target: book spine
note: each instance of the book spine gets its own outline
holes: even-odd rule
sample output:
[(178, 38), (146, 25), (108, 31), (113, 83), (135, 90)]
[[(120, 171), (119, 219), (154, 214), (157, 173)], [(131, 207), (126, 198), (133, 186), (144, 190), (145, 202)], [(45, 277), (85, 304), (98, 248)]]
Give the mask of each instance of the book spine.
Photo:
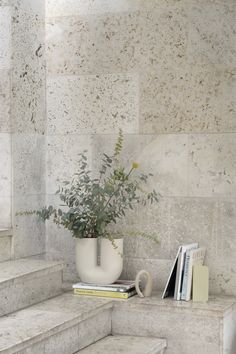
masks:
[[(82, 286), (78, 285), (74, 286), (73, 285), (73, 289), (86, 290), (103, 291), (118, 292), (124, 293), (128, 291), (132, 290), (132, 288), (128, 289), (118, 288), (113, 287), (93, 286)], [(134, 290), (134, 287), (133, 288)]]
[(179, 254), (178, 260), (177, 267), (176, 279), (175, 284), (174, 299), (176, 300), (180, 300), (180, 289), (181, 281), (182, 265), (182, 258), (183, 254), (182, 253), (182, 249)]
[(183, 283), (182, 287), (181, 300), (186, 300), (187, 290), (188, 281), (189, 271), (190, 255), (188, 254), (186, 254), (186, 256), (184, 268)]
[(106, 291), (94, 290), (78, 289), (74, 289), (74, 294), (77, 295), (93, 296), (104, 297), (115, 298), (126, 299), (130, 297), (131, 296), (136, 294), (136, 291), (134, 290), (128, 293), (123, 293)]

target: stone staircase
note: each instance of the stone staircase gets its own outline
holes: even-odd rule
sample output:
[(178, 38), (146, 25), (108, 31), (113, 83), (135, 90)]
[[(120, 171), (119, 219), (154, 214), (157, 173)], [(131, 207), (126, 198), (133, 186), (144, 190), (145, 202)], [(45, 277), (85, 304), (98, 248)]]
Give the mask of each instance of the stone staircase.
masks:
[(171, 300), (161, 300), (160, 295), (155, 295), (150, 298), (142, 299), (135, 297), (125, 300), (75, 296), (70, 292), (62, 292), (62, 273), (63, 267), (61, 263), (29, 258), (17, 260), (11, 260), (11, 232), (6, 230), (0, 230), (0, 246), (4, 247), (5, 251), (1, 250), (0, 259), (0, 354), (72, 354), (76, 353), (87, 354), (114, 354), (118, 353), (137, 354), (236, 354), (236, 299), (227, 297), (213, 298), (206, 304), (179, 302)]
[(166, 340), (149, 337), (127, 336), (121, 336), (118, 335), (114, 336), (108, 336), (92, 345), (76, 353), (77, 354), (100, 354), (109, 353), (118, 354), (122, 353), (133, 354), (160, 354), (164, 353), (164, 349), (166, 348)]

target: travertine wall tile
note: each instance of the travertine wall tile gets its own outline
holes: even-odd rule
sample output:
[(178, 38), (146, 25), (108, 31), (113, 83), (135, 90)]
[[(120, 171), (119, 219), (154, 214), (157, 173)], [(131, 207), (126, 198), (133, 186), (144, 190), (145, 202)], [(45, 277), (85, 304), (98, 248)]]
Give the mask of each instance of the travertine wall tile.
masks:
[(93, 133), (113, 133), (121, 128), (128, 133), (138, 133), (138, 98), (139, 94), (138, 81), (138, 76), (130, 74), (114, 74), (109, 75), (83, 76), (72, 76), (52, 77), (48, 79), (47, 99), (48, 121), (48, 134), (63, 133), (61, 134), (76, 133), (84, 134)]
[(236, 13), (236, 4), (232, 1), (206, 1), (203, 8), (201, 0), (191, 0), (188, 4), (189, 32), (188, 49), (188, 57), (190, 62), (194, 65), (197, 63), (203, 63), (218, 67), (231, 69), (236, 67), (236, 49), (235, 45), (236, 35), (236, 23), (235, 19)]
[(86, 152), (88, 159), (88, 166), (91, 166), (91, 159), (92, 161), (91, 151), (92, 139), (90, 135), (80, 135), (78, 134), (72, 135), (63, 135), (47, 136), (47, 159), (46, 163), (47, 169), (47, 194), (53, 194), (57, 191), (59, 186), (63, 181), (68, 180), (77, 172), (78, 167), (78, 163), (80, 159), (79, 154), (86, 150)]
[(105, 0), (66, 0), (68, 1), (60, 0), (47, 0), (46, 5), (46, 16), (49, 17), (72, 16), (78, 15), (99, 14), (108, 13), (125, 12), (129, 11), (133, 12), (139, 10), (152, 10), (159, 7), (163, 5), (171, 5), (176, 4), (176, 0), (151, 0), (147, 1), (143, 0), (119, 0), (115, 1)]
[(211, 294), (219, 294), (230, 295), (234, 296), (236, 292), (236, 264), (235, 259), (225, 259), (223, 255), (211, 260), (210, 257), (205, 264), (209, 266), (209, 274), (210, 278), (209, 283), (209, 289)]
[(37, 210), (45, 206), (45, 195), (23, 195), (23, 196), (18, 193), (14, 196), (13, 209), (13, 214), (14, 218), (13, 227), (13, 231), (14, 258), (22, 258), (40, 254), (45, 253), (46, 242), (45, 237), (45, 224), (37, 217), (33, 215), (21, 216), (16, 216), (16, 213), (23, 211), (30, 210)]
[(173, 198), (170, 202), (170, 253), (172, 260), (176, 255), (179, 245), (194, 242), (198, 242), (199, 246), (208, 248), (206, 258), (215, 258), (217, 251), (217, 237), (216, 233), (217, 217), (217, 202), (211, 199), (201, 198)]
[(235, 238), (236, 222), (236, 199), (229, 199), (227, 200), (219, 200), (217, 204), (217, 219), (216, 224), (217, 246), (217, 258), (220, 258), (222, 260), (226, 259), (230, 261), (234, 262), (235, 258), (236, 246)]
[(1, 209), (0, 218), (0, 222), (1, 228), (10, 228), (11, 226), (11, 218), (12, 214), (11, 210), (12, 206), (12, 201), (10, 196), (8, 196), (4, 197), (0, 196), (0, 211)]
[(11, 196), (12, 192), (11, 191), (11, 135), (7, 133), (0, 133), (0, 151), (1, 155), (0, 162), (0, 196)]
[(11, 8), (8, 6), (1, 6), (0, 9), (0, 69), (5, 69), (5, 70), (10, 68), (11, 48)]
[(13, 190), (14, 198), (24, 195), (41, 194), (45, 194), (45, 137), (41, 135), (37, 134), (13, 134), (12, 137), (13, 169), (14, 173), (13, 186)]
[[(13, 130), (15, 132), (28, 133), (45, 133), (45, 119), (46, 115), (45, 106), (45, 68), (44, 45), (45, 32), (44, 25), (44, 19), (41, 18), (44, 13), (39, 16), (39, 13), (31, 13), (23, 8), (27, 4), (19, 2), (15, 7), (12, 25), (12, 46), (13, 50), (12, 59), (12, 105), (11, 109)], [(40, 5), (44, 1), (38, 1)]]
[(48, 73), (53, 74), (110, 73), (133, 70), (139, 70), (149, 66), (153, 67), (157, 64), (172, 64), (178, 65), (182, 62), (186, 52), (187, 44), (187, 35), (186, 31), (187, 21), (184, 7), (178, 3), (171, 6), (159, 6), (153, 11), (141, 11), (112, 14), (91, 15), (86, 17), (60, 17), (47, 20), (47, 59)]
[(192, 135), (189, 139), (189, 195), (194, 196), (212, 197), (213, 196), (235, 196), (236, 190), (236, 162), (235, 158), (236, 150), (236, 134), (214, 134), (208, 135), (203, 134), (201, 135)]
[(11, 83), (10, 76), (11, 78), (10, 71), (5, 69), (0, 69), (0, 133), (6, 133), (6, 132), (10, 133), (11, 131), (10, 108)]
[(11, 185), (12, 181), (11, 150), (11, 141), (10, 102), (10, 86), (11, 50), (11, 7), (3, 5), (9, 5), (5, 2), (0, 4), (0, 227), (11, 227), (11, 200), (12, 190)]
[[(140, 163), (140, 172), (152, 173), (153, 175), (148, 184), (149, 188), (155, 188), (163, 196), (187, 196), (188, 147), (188, 136), (186, 135), (168, 134), (170, 135), (125, 135), (124, 140), (124, 148), (121, 157), (128, 169), (134, 161)], [(100, 135), (94, 138), (94, 158), (94, 169), (101, 162), (101, 154), (105, 152), (112, 155), (117, 136), (111, 136), (108, 140), (107, 136)]]
[(231, 132), (235, 130), (235, 85), (235, 71), (216, 71), (211, 65), (197, 65), (193, 66), (185, 63), (177, 68), (176, 66), (168, 67), (158, 66), (155, 71), (143, 71), (140, 78), (140, 129), (143, 133), (147, 133), (151, 134), (155, 133), (188, 132), (198, 133), (199, 132)]

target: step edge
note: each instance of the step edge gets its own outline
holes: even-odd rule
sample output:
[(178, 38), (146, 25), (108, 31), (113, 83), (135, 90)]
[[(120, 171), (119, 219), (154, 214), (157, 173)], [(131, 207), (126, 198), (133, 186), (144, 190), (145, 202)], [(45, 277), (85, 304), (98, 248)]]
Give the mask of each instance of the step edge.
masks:
[[(41, 342), (42, 341), (47, 339), (52, 336), (57, 334), (63, 331), (73, 327), (97, 315), (105, 310), (112, 310), (113, 305), (110, 301), (109, 303), (103, 304), (89, 312), (89, 315), (87, 312), (82, 314), (75, 318), (71, 319), (69, 319), (63, 323), (56, 326), (42, 333), (36, 335), (28, 339), (23, 342), (21, 342), (4, 349), (0, 349), (0, 353), (3, 354), (13, 354), (19, 351), (29, 348), (29, 345), (34, 345)], [(26, 311), (32, 307), (37, 305), (36, 304), (27, 308), (14, 312), (14, 313), (22, 311)], [(0, 324), (1, 322), (1, 317), (0, 319)], [(42, 302), (46, 302), (46, 300)], [(48, 300), (49, 302), (51, 299)]]
[(13, 230), (11, 229), (7, 229), (8, 228), (4, 229), (0, 229), (0, 239), (3, 238), (7, 237), (12, 238), (13, 236)]
[[(64, 269), (64, 263), (54, 263), (56, 264), (47, 265), (49, 266), (39, 269), (37, 269), (33, 271), (26, 273), (20, 274), (16, 276), (12, 276), (11, 278), (0, 280), (0, 290), (7, 285), (11, 285), (15, 283), (19, 282), (23, 280), (29, 279), (37, 274), (38, 276), (42, 276), (53, 273), (61, 271)], [(5, 261), (8, 262), (12, 262), (10, 261)], [(6, 262), (1, 262), (4, 263)]]
[[(180, 313), (199, 315), (209, 317), (224, 318), (227, 313), (233, 309), (233, 308), (236, 304), (236, 298), (234, 303), (229, 304), (226, 308), (225, 308), (221, 310), (219, 309), (209, 309), (178, 307), (177, 305), (176, 307), (166, 304), (165, 305), (161, 304), (149, 304), (145, 303), (141, 304), (133, 303), (123, 303), (122, 305), (125, 307), (139, 309), (147, 309), (151, 307), (157, 309), (158, 309), (162, 312), (170, 312), (178, 314)], [(114, 308), (119, 307), (114, 304)]]

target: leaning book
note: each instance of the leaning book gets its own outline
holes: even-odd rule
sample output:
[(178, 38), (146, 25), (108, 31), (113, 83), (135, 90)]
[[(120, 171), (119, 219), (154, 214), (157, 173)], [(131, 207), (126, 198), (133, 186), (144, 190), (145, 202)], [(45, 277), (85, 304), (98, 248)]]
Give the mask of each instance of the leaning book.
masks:
[(129, 290), (131, 291), (123, 292), (108, 291), (102, 290), (96, 290), (82, 289), (78, 289), (74, 288), (74, 293), (75, 295), (84, 296), (91, 296), (104, 297), (122, 299), (127, 299), (132, 296), (136, 295), (136, 290), (134, 289)]

